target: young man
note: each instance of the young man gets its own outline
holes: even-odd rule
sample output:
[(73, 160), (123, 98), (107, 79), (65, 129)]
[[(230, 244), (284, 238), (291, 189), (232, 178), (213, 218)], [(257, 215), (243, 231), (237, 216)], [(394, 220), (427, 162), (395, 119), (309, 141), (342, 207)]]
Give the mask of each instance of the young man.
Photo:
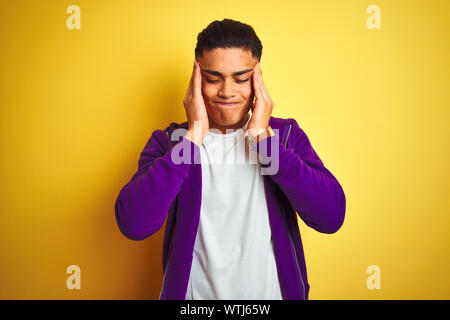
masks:
[[(164, 276), (160, 299), (308, 299), (309, 287), (301, 239), (297, 222), (297, 213), (308, 226), (322, 233), (335, 233), (344, 221), (346, 200), (343, 190), (336, 178), (325, 167), (310, 144), (309, 139), (294, 119), (284, 119), (271, 116), (274, 104), (263, 81), (260, 65), (262, 46), (252, 27), (234, 20), (213, 21), (198, 36), (193, 69), (184, 105), (188, 121), (180, 124), (172, 123), (163, 130), (155, 130), (141, 153), (137, 172), (121, 190), (117, 198), (115, 208), (116, 219), (121, 232), (130, 239), (143, 240), (159, 230), (167, 217), (163, 248), (163, 264)], [(257, 161), (248, 161), (255, 154)]]

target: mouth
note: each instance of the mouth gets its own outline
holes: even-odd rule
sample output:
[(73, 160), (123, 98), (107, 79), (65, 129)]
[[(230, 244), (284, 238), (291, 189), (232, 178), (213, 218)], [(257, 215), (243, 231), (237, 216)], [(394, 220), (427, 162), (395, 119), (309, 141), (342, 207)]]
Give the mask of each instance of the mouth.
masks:
[(239, 104), (239, 102), (231, 102), (227, 103), (221, 102), (216, 102), (216, 104), (222, 107), (228, 107), (235, 106)]

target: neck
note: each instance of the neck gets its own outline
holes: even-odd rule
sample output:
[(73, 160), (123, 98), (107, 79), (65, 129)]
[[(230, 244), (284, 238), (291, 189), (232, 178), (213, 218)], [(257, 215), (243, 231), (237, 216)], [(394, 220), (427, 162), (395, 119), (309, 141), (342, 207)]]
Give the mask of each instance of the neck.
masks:
[(220, 130), (220, 131), (222, 134), (226, 134), (226, 130), (228, 129), (232, 129), (235, 130), (243, 127), (250, 117), (250, 113), (248, 113), (244, 115), (244, 116), (237, 124), (230, 126), (221, 126), (212, 122), (210, 118), (209, 121), (209, 126), (210, 130), (212, 128)]

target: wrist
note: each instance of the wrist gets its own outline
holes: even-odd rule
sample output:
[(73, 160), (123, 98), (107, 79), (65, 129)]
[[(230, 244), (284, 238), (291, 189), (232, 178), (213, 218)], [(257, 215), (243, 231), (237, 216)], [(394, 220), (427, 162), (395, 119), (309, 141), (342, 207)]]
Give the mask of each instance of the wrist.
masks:
[(249, 128), (251, 129), (247, 129), (247, 135), (251, 138), (256, 139), (256, 137), (264, 133), (268, 129), (263, 129)]
[(188, 130), (184, 136), (186, 138), (190, 140), (194, 143), (199, 146), (202, 144), (203, 140), (203, 136), (202, 134), (195, 131), (196, 130), (189, 129)]
[(274, 135), (274, 133), (271, 127), (269, 126), (268, 126), (265, 131), (260, 134), (256, 137), (256, 142), (259, 143), (259, 141), (265, 139)]
[(265, 129), (261, 129), (255, 130), (257, 129), (251, 129), (247, 130), (248, 141), (250, 146), (250, 147), (255, 148), (258, 143), (264, 139), (265, 139), (274, 135), (274, 133), (271, 127), (269, 126)]
[(248, 136), (256, 143), (260, 143), (258, 142), (266, 138), (270, 137), (274, 135), (274, 133), (271, 127), (269, 126), (268, 125), (266, 129), (249, 129), (248, 132)]

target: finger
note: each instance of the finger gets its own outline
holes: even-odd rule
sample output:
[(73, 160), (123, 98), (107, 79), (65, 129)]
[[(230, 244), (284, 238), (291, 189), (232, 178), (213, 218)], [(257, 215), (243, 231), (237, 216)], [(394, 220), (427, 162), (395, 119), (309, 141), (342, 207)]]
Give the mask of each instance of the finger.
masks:
[(269, 101), (270, 97), (270, 96), (262, 78), (262, 72), (259, 65), (258, 79), (260, 84), (262, 95), (265, 97), (263, 98)]
[(201, 81), (202, 79), (199, 65), (197, 61), (195, 63), (195, 73), (193, 81), (193, 94), (197, 96), (200, 96), (201, 94)]
[(253, 74), (253, 85), (255, 96), (257, 99), (260, 95), (261, 97), (261, 91), (260, 93), (261, 88), (259, 82), (258, 74), (257, 70), (257, 66), (255, 66)]
[(261, 76), (260, 77), (260, 72), (258, 69), (260, 68), (257, 68), (256, 73), (256, 88), (257, 88), (256, 92), (258, 93), (258, 97), (262, 100), (267, 98), (265, 93), (264, 90), (264, 89)]
[(195, 74), (195, 59), (194, 61), (193, 67), (192, 71), (189, 84), (187, 92), (187, 96), (189, 97), (191, 95), (192, 91), (191, 92), (192, 88), (193, 81)]

